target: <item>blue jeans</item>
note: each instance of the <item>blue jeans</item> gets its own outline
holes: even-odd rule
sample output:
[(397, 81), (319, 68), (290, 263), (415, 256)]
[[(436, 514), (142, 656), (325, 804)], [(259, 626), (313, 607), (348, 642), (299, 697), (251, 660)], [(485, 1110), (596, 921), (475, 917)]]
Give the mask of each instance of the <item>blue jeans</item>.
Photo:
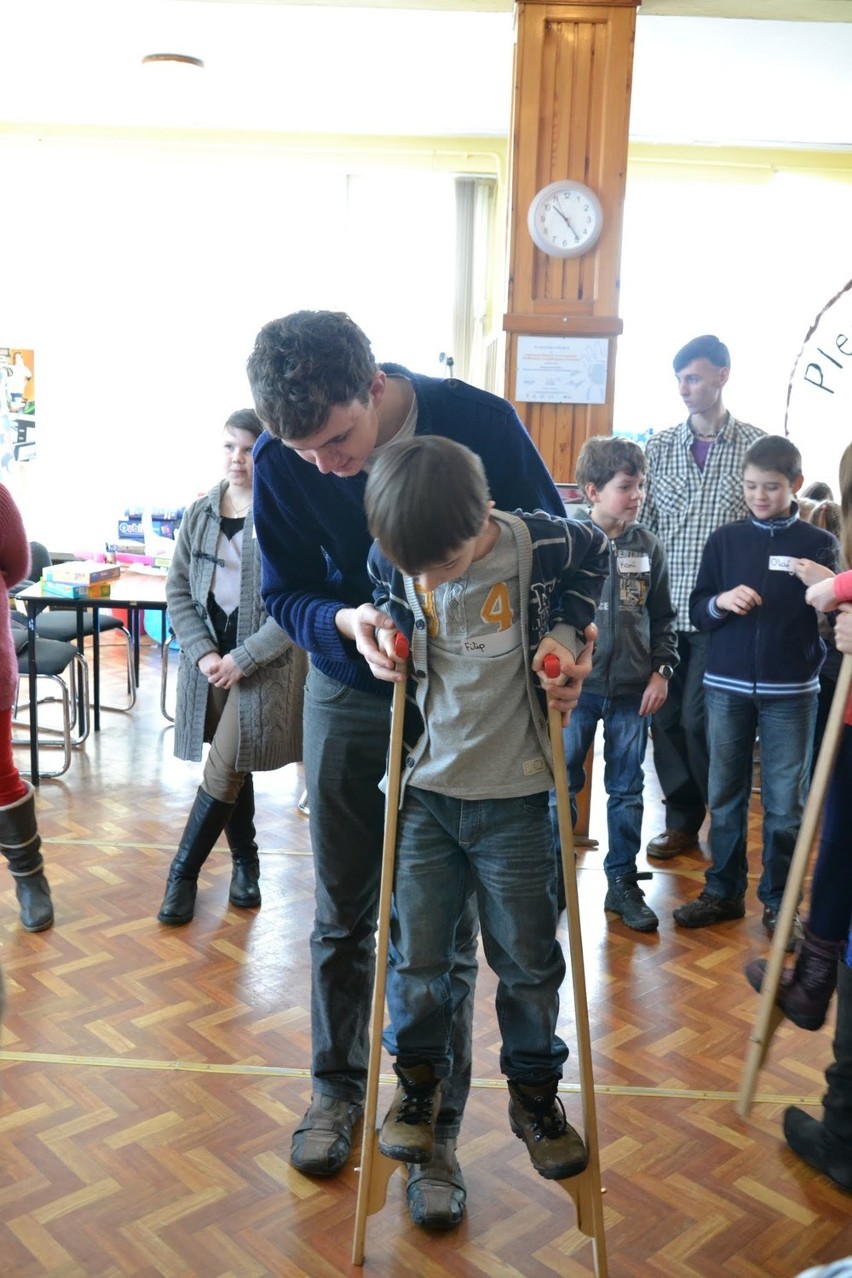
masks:
[(385, 1041), (389, 1051), (407, 1059), (430, 1061), (438, 1077), (447, 1079), (454, 1065), (451, 1037), (455, 1012), (451, 968), (458, 943), (457, 922), (460, 908), (475, 888), (485, 955), (498, 980), (496, 1011), (503, 1042), (499, 1066), (509, 1079), (524, 1081), (560, 1073), (569, 1051), (556, 1032), (560, 987), (566, 968), (557, 937), (556, 870), (546, 793), (516, 799), (460, 800), (409, 787), (400, 815), (395, 884), (395, 908), (391, 923), (392, 963), (396, 978), (387, 991), (393, 1032)]
[[(350, 688), (311, 667), (306, 684), (304, 710), (304, 763), (315, 871), (316, 912), (311, 940), (312, 979), (311, 1000), (313, 1091), (351, 1101), (363, 1101), (369, 1056), (369, 1033), (384, 822), (384, 797), (377, 787), (385, 771), (389, 734), (389, 705), (386, 700)], [(474, 991), (477, 969), (476, 948), (478, 927), (473, 897), (458, 903), (458, 913), (453, 915), (455, 947), (452, 975), (454, 1071), (444, 1094), (437, 1129), (440, 1136), (457, 1134), (469, 1088)], [(388, 970), (388, 1001), (393, 998), (394, 968)]]
[[(568, 784), (572, 802), (572, 817), (576, 821), (576, 796), (582, 789), (585, 782), (584, 762), (600, 720), (604, 722), (604, 785), (608, 798), (607, 807), (608, 851), (603, 865), (608, 881), (634, 872), (641, 841), (644, 780), (643, 766), (649, 731), (649, 719), (639, 715), (641, 696), (606, 697), (583, 691), (563, 733)], [(551, 795), (551, 809), (557, 850), (560, 846), (554, 799)]]
[(776, 909), (780, 906), (800, 825), (808, 786), (816, 706), (816, 693), (792, 697), (742, 696), (706, 689), (706, 716), (710, 761), (709, 786), (711, 865), (705, 875), (707, 889), (717, 897), (734, 898), (744, 896), (747, 885), (747, 824), (751, 793), (754, 745), (757, 733), (760, 739), (762, 824), (762, 871), (757, 894), (763, 905)]

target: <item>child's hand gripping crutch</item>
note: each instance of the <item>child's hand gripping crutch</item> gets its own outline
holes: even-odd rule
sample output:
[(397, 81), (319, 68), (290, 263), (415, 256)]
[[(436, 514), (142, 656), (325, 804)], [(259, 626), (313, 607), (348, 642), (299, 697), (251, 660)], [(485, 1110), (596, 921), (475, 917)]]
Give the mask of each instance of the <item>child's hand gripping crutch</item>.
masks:
[[(352, 1264), (363, 1265), (367, 1216), (379, 1210), (384, 1205), (389, 1179), (400, 1163), (380, 1156), (377, 1162), (378, 1140), (376, 1125), (378, 1089), (385, 1007), (386, 974), (391, 903), (394, 875), (406, 685), (406, 680), (394, 683), (393, 691), (385, 809), (385, 818), (371, 1022), (369, 1060), (363, 1121), (362, 1146), (352, 1256)], [(406, 662), (409, 656), (409, 642), (404, 634), (397, 632), (393, 636), (393, 654), (398, 662)]]
[(784, 893), (761, 988), (761, 997), (755, 1026), (751, 1039), (736, 1109), (740, 1116), (747, 1117), (752, 1103), (758, 1073), (765, 1059), (774, 1032), (784, 1018), (784, 1013), (776, 1002), (786, 951), (811, 851), (843, 730), (845, 709), (852, 684), (852, 655), (843, 656), (831, 707), (788, 874)]
[[(593, 1239), (596, 1278), (606, 1278), (607, 1270), (602, 1193), (590, 1037), (577, 886), (574, 841), (564, 750), (562, 712), (552, 706), (547, 714), (552, 751), (557, 811), (565, 892), (580, 1083), (585, 1139), (589, 1161), (583, 1173), (558, 1182), (574, 1199), (579, 1230)], [(544, 656), (542, 669), (547, 679), (558, 680), (561, 673), (559, 658), (552, 652)]]

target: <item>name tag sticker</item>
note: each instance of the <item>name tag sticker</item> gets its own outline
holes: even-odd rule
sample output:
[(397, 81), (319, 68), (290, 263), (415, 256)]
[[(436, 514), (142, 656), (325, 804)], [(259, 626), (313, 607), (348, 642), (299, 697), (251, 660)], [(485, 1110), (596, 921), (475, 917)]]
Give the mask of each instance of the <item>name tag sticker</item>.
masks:
[(650, 571), (650, 559), (649, 554), (619, 554), (617, 557), (617, 568), (619, 573), (624, 574), (631, 574), (646, 573)]
[(771, 555), (769, 558), (769, 571), (779, 571), (793, 574), (796, 560), (794, 556), (780, 555)]

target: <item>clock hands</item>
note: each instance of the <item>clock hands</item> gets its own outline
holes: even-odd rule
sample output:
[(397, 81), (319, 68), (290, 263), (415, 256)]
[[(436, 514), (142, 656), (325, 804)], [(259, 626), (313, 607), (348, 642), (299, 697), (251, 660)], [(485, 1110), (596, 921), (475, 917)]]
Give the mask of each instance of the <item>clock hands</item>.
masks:
[(580, 238), (569, 218), (559, 206), (558, 202), (553, 201), (551, 206), (564, 221), (575, 237), (575, 242), (580, 243)]

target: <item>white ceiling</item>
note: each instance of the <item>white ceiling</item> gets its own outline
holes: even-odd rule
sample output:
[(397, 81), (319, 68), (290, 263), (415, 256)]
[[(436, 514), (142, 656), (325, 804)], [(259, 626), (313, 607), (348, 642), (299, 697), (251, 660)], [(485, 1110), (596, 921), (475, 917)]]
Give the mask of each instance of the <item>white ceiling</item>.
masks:
[[(480, 0), (488, 9), (419, 9), (209, 0), (0, 0), (3, 52), (0, 73), (0, 125), (180, 126), (293, 133), (505, 135), (508, 127), (514, 16), (505, 0)], [(852, 147), (852, 24), (657, 16), (667, 0), (658, 0), (638, 16), (631, 137), (642, 141)], [(152, 52), (189, 53), (205, 60), (204, 70), (181, 66), (168, 85), (160, 67), (141, 67), (141, 57)]]

